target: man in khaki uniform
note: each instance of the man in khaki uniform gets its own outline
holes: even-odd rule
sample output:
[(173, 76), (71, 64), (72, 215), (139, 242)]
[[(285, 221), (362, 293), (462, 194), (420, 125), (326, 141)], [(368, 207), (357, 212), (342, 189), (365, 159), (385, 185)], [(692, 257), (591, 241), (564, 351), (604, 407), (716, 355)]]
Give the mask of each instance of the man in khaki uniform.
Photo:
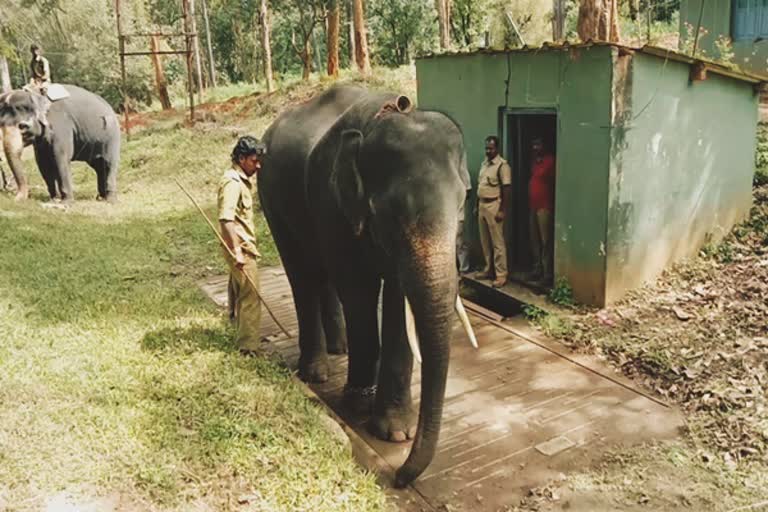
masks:
[(508, 206), (511, 186), (511, 169), (507, 162), (498, 153), (499, 142), (497, 136), (488, 136), (485, 141), (485, 151), (486, 157), (481, 166), (478, 179), (478, 217), (481, 243), (485, 261), (484, 270), (477, 276), (482, 279), (492, 279), (492, 265), (495, 272), (495, 278), (491, 286), (499, 288), (505, 285), (508, 277), (506, 245), (503, 232), (505, 208)]
[(223, 173), (218, 190), (218, 218), (222, 235), (228, 247), (235, 256), (234, 262), (227, 253), (226, 258), (230, 268), (229, 292), (230, 310), (236, 325), (238, 346), (242, 354), (248, 355), (257, 352), (259, 348), (260, 334), (261, 302), (257, 292), (244, 276), (248, 275), (258, 287), (257, 250), (253, 217), (254, 175), (261, 169), (261, 158), (266, 152), (266, 147), (253, 137), (245, 136), (239, 139), (231, 155), (232, 167)]
[(41, 48), (34, 43), (31, 47), (32, 59), (30, 63), (30, 67), (31, 77), (30, 84), (39, 90), (41, 94), (45, 95), (51, 82), (51, 75), (49, 62), (42, 54)]

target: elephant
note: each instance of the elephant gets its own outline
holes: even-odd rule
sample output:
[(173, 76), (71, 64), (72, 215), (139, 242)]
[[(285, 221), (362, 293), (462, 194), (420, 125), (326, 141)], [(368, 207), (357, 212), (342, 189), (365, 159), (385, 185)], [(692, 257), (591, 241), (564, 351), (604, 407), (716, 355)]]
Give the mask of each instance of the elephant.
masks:
[[(455, 242), (458, 218), (469, 180), (462, 132), (456, 123), (444, 114), (413, 109), (410, 99), (396, 94), (370, 91), (356, 86), (336, 86), (278, 117), (263, 135), (267, 150), (258, 179), (260, 201), (292, 289), (299, 327), (299, 376), (307, 382), (325, 382), (329, 374), (327, 348), (346, 336), (349, 358), (344, 405), (360, 412), (370, 412), (368, 427), (377, 438), (398, 442), (415, 439), (407, 460), (395, 475), (395, 486), (402, 487), (416, 479), (433, 459), (438, 441), (446, 384), (454, 310), (459, 313), (465, 328), (471, 327), (457, 295), (458, 275), (455, 263)], [(424, 353), (418, 421), (412, 407), (411, 384), (414, 356), (418, 361)], [(380, 293), (382, 298), (380, 340), (378, 310)]]
[(59, 197), (64, 203), (74, 200), (70, 161), (85, 161), (96, 171), (98, 198), (112, 202), (117, 199), (117, 179), (121, 142), (120, 127), (113, 110), (103, 98), (82, 88), (72, 85), (61, 85), (70, 96), (53, 102), (36, 92), (24, 90), (13, 91), (0, 98), (0, 124), (6, 133), (18, 131), (20, 135), (4, 141), (4, 148), (17, 182), (18, 196), (26, 197), (27, 187), (20, 159), (14, 159), (9, 155), (19, 155), (24, 146), (33, 145), (37, 164), (52, 199)]

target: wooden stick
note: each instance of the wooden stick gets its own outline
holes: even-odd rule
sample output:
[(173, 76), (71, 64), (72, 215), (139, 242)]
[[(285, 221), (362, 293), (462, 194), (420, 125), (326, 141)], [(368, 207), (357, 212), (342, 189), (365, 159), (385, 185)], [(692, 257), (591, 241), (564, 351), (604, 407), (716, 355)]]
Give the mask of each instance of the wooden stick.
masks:
[[(221, 235), (218, 230), (199, 204), (194, 198), (176, 178), (173, 179), (179, 187), (192, 202), (204, 218), (214, 233), (233, 261), (236, 261), (236, 257)], [(272, 319), (281, 330), (288, 338), (292, 337), (289, 333), (273, 313), (264, 299), (259, 292), (257, 286), (250, 277), (243, 269), (239, 269), (243, 274), (247, 281), (252, 287), (257, 296)], [(234, 268), (238, 268), (236, 264)]]

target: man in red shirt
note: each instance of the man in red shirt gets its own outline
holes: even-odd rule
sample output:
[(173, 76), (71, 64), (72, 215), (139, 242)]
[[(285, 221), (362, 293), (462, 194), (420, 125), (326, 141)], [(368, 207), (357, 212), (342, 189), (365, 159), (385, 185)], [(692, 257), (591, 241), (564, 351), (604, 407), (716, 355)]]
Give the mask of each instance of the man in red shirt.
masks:
[(542, 279), (548, 283), (552, 281), (552, 262), (553, 252), (552, 248), (554, 209), (555, 181), (555, 158), (545, 147), (542, 137), (537, 137), (532, 140), (531, 151), (531, 175), (529, 183), (529, 201), (531, 244), (534, 263), (533, 279)]

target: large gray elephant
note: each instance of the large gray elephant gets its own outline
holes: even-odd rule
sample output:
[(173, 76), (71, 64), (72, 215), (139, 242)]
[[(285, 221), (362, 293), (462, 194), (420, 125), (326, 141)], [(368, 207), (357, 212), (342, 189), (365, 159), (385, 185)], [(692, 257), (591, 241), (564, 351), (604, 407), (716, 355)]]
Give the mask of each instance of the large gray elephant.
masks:
[[(52, 103), (47, 98), (37, 93), (24, 90), (12, 92), (3, 96), (0, 102), (0, 123), (7, 135), (9, 130), (18, 132), (22, 138), (14, 137), (4, 144), (5, 151), (17, 182), (18, 191), (26, 196), (26, 183), (19, 159), (14, 159), (9, 155), (20, 155), (24, 145), (33, 145), (36, 161), (51, 198), (59, 197), (64, 201), (74, 200), (70, 161), (85, 161), (96, 171), (97, 178), (98, 198), (113, 201), (117, 199), (117, 178), (121, 141), (119, 124), (110, 105), (100, 96), (73, 85), (62, 85), (70, 96)], [(47, 109), (47, 123), (42, 122), (43, 114)], [(18, 147), (20, 139), (22, 147)]]
[[(456, 124), (443, 114), (412, 109), (406, 97), (347, 86), (333, 88), (318, 97), (280, 116), (264, 134), (267, 152), (257, 181), (263, 208), (291, 284), (299, 323), (300, 375), (304, 380), (322, 382), (328, 378), (327, 348), (343, 337), (345, 323), (349, 357), (345, 406), (373, 412), (368, 425), (377, 437), (395, 442), (415, 438), (407, 463), (398, 470), (394, 485), (405, 486), (421, 474), (433, 458), (439, 436), (449, 358), (454, 309), (458, 306), (455, 240), (459, 214), (468, 181), (462, 134)], [(421, 392), (418, 422), (412, 408), (411, 386), (413, 354), (423, 353)], [(380, 341), (377, 308), (383, 281), (382, 336)], [(337, 322), (339, 307), (340, 298), (344, 322)], [(415, 334), (408, 328), (415, 319)]]

